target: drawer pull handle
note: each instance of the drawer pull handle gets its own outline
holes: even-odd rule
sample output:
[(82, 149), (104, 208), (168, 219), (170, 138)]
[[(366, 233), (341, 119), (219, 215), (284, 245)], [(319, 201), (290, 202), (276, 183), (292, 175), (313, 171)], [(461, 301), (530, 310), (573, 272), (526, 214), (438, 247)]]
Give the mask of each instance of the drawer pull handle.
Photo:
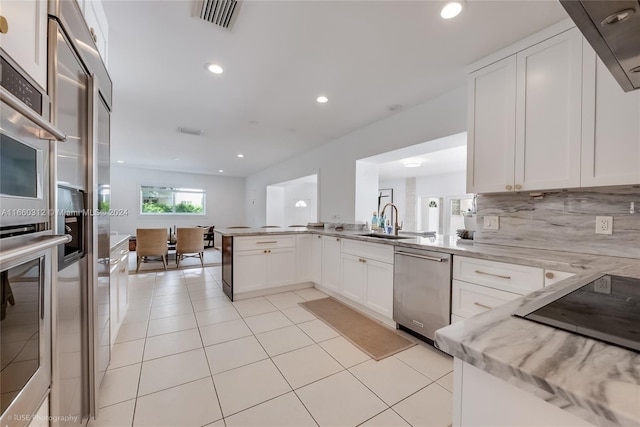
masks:
[(336, 238), (336, 241), (340, 241), (340, 238)]
[(120, 271), (120, 273), (124, 273), (126, 269), (124, 266)]
[(256, 244), (275, 244), (279, 242), (276, 241), (260, 241), (256, 242)]
[(412, 320), (412, 323), (419, 327), (424, 328), (424, 324), (415, 320)]
[(475, 270), (475, 273), (483, 275), (487, 275), (505, 279), (511, 279), (511, 276), (500, 275), (491, 273), (484, 272), (479, 270)]
[(115, 258), (116, 259), (110, 259), (109, 264), (112, 265), (116, 265), (118, 263), (119, 259)]
[(121, 250), (120, 253), (122, 255), (128, 254), (130, 252), (127, 250)]
[(548, 272), (545, 274), (546, 278), (551, 279), (553, 279), (555, 277), (554, 274), (555, 273), (549, 272)]
[(361, 258), (359, 258), (359, 262), (366, 263), (366, 260)]
[(491, 307), (478, 302), (474, 302), (474, 306), (475, 305), (484, 309), (492, 309), (495, 307)]

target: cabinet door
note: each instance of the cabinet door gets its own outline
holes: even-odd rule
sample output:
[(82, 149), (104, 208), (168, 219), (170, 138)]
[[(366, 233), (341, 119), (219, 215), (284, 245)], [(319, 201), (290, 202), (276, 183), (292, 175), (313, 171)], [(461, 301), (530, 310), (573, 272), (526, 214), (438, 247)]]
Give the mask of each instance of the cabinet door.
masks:
[(317, 284), (322, 284), (322, 236), (318, 235), (313, 235), (312, 244), (311, 277), (311, 281)]
[(366, 306), (390, 319), (393, 319), (393, 265), (372, 260), (366, 260), (366, 275), (365, 298), (364, 302)]
[(126, 314), (128, 307), (128, 273), (129, 275), (128, 266), (128, 250), (126, 250), (126, 246), (119, 247), (119, 251), (126, 252), (127, 255), (122, 256), (119, 261), (117, 273), (118, 277), (118, 309), (119, 323), (122, 322)]
[(582, 96), (582, 37), (578, 29), (574, 28), (533, 46), (517, 54), (516, 158), (514, 190), (526, 191), (546, 189), (580, 187), (581, 118)]
[(296, 235), (296, 277), (295, 281), (299, 283), (311, 281), (312, 273), (312, 264), (313, 250), (312, 245), (314, 236), (306, 234), (308, 235)]
[(282, 286), (295, 283), (296, 261), (296, 252), (295, 248), (282, 248), (278, 249), (269, 249), (266, 256), (267, 264), (267, 268), (266, 285), (270, 287)]
[(366, 260), (360, 257), (348, 254), (342, 254), (342, 286), (340, 293), (346, 297), (358, 303), (363, 303), (364, 290), (366, 277)]
[(43, 88), (47, 89), (47, 0), (2, 0), (0, 8), (0, 15), (7, 19), (8, 31), (4, 34), (0, 34), (0, 46)]
[(252, 251), (243, 251), (234, 253), (233, 267), (234, 293), (238, 293), (252, 291), (266, 288), (267, 266), (267, 255), (266, 250), (254, 250)]
[(339, 292), (341, 285), (342, 274), (341, 271), (341, 242), (340, 238), (327, 236), (323, 236), (322, 240), (323, 244), (322, 253), (322, 285), (334, 291)]
[(118, 271), (118, 263), (114, 261), (117, 259), (112, 256), (109, 261), (113, 264), (110, 267), (109, 290), (110, 298), (109, 302), (110, 332), (110, 341), (113, 346), (118, 333), (120, 324), (118, 320), (118, 282), (119, 278)]
[(581, 186), (598, 186), (640, 184), (640, 91), (624, 92), (590, 46), (585, 44), (584, 61), (587, 62), (583, 103), (583, 140), (581, 178)]
[(468, 82), (468, 119), (467, 192), (474, 193), (509, 191), (514, 187), (514, 163), (516, 108), (516, 57), (512, 56), (485, 67), (469, 75)]
[(84, 4), (83, 12), (86, 23), (94, 39), (96, 46), (105, 66), (107, 65), (108, 43), (108, 25), (102, 2), (101, 0), (86, 0)]

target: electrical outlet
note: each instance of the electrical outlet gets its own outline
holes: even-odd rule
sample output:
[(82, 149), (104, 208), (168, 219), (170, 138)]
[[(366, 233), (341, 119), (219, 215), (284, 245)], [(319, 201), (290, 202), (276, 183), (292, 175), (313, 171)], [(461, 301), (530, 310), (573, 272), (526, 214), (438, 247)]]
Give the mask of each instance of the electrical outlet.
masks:
[(604, 276), (594, 281), (594, 291), (598, 293), (607, 294), (611, 294), (611, 277), (609, 276)]
[(609, 216), (596, 216), (596, 220), (595, 233), (598, 234), (602, 234), (609, 235), (613, 234), (613, 217)]
[(499, 216), (484, 216), (484, 229), (487, 230), (498, 230), (499, 228)]

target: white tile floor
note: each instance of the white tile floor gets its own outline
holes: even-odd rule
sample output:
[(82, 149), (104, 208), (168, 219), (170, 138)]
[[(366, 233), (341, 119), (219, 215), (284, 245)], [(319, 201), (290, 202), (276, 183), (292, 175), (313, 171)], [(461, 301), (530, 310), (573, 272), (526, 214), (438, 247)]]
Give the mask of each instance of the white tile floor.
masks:
[(130, 307), (113, 349), (111, 365), (101, 386), (99, 419), (90, 421), (89, 426), (384, 426), (449, 426), (452, 418), (452, 359), (427, 345), (419, 345), (377, 362), (373, 360), (307, 311), (298, 306), (299, 302), (326, 296), (313, 288), (231, 303), (221, 291), (220, 267), (130, 275)]

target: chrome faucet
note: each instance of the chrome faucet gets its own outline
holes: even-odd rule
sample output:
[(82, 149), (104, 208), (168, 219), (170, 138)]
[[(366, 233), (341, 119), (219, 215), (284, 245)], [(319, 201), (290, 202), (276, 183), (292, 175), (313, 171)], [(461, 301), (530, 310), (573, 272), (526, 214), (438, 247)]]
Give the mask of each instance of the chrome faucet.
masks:
[(398, 209), (396, 205), (392, 203), (387, 203), (382, 209), (380, 213), (381, 217), (384, 213), (387, 207), (390, 206), (394, 209), (395, 209), (395, 217), (394, 232), (397, 237), (399, 231), (402, 229), (403, 223), (399, 225), (398, 222), (399, 213), (398, 215)]

